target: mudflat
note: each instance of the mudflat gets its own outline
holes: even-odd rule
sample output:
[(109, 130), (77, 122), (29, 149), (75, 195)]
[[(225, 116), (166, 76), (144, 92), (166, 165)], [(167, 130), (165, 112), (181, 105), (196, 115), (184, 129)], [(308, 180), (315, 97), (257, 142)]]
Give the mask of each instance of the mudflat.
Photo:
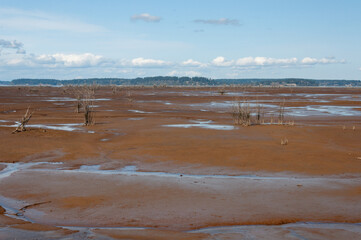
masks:
[[(0, 239), (26, 238), (33, 239), (64, 238), (81, 239), (85, 238), (108, 239), (246, 239), (250, 238), (287, 239), (356, 239), (361, 237), (361, 88), (297, 88), (245, 87), (115, 87), (95, 86), (92, 103), (95, 125), (84, 126), (84, 112), (77, 113), (77, 98), (68, 87), (36, 87), (12, 86), (0, 88)], [(234, 118), (236, 106), (249, 108), (252, 126), (235, 125)], [(24, 132), (12, 133), (28, 108), (34, 112)]]

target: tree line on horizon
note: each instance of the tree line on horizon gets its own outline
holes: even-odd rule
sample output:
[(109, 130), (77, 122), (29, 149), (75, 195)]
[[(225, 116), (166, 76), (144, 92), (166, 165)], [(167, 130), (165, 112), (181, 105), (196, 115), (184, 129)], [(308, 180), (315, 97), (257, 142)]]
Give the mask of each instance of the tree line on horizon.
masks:
[(281, 85), (300, 86), (361, 86), (361, 80), (320, 80), (312, 79), (294, 78), (272, 79), (258, 79), (254, 78), (240, 79), (214, 79), (202, 77), (185, 77), (163, 76), (157, 76), (155, 77), (149, 77), (128, 79), (124, 78), (97, 78), (75, 79), (66, 80), (50, 79), (28, 79), (30, 78), (15, 79), (11, 81), (0, 81), (0, 85), (49, 85), (53, 86), (70, 85), (96, 84), (103, 85), (129, 85), (160, 86), (208, 86), (231, 85), (241, 85), (264, 86), (277, 86)]

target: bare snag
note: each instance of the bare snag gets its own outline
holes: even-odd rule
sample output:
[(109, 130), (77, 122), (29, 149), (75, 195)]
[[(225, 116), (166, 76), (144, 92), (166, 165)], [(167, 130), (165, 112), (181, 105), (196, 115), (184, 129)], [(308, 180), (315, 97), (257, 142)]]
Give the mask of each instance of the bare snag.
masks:
[(20, 121), (20, 122), (19, 126), (11, 133), (14, 133), (26, 131), (26, 125), (30, 120), (32, 116), (33, 112), (29, 113), (29, 108), (31, 107), (28, 107), (26, 112), (25, 114)]

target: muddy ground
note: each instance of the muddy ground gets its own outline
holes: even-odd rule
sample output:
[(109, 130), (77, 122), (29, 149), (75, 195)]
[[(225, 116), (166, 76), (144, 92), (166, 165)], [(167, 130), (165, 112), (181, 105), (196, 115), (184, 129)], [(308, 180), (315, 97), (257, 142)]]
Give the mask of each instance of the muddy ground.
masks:
[[(0, 87), (0, 239), (205, 239), (356, 239), (361, 237), (361, 88), (271, 88), (249, 87), (221, 88), (203, 87), (166, 87), (162, 88), (144, 87), (96, 87), (92, 102), (95, 124), (91, 126), (83, 126), (84, 114), (76, 112), (77, 104), (75, 89), (67, 87), (15, 87)], [(246, 127), (234, 124), (232, 113), (236, 101), (251, 109), (253, 124)], [(34, 112), (25, 132), (11, 134), (28, 107)], [(260, 121), (256, 122), (258, 109), (260, 109)]]

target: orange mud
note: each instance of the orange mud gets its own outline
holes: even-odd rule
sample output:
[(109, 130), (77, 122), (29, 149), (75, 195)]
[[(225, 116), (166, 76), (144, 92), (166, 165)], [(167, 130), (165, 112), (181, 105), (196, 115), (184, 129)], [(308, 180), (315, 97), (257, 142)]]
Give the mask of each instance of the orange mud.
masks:
[[(330, 239), (334, 236), (351, 239), (360, 236), (359, 225), (351, 225), (361, 222), (361, 90), (349, 88), (228, 88), (223, 96), (215, 88), (156, 88), (124, 87), (114, 93), (109, 87), (101, 87), (96, 90), (95, 99), (108, 99), (94, 102), (96, 125), (90, 126), (75, 125), (75, 131), (67, 131), (30, 127), (24, 132), (13, 134), (14, 127), (5, 127), (21, 119), (28, 106), (35, 111), (29, 123), (56, 126), (83, 122), (83, 114), (75, 112), (75, 101), (63, 101), (74, 97), (63, 88), (47, 87), (0, 87), (0, 186), (0, 205), (20, 210), (24, 206), (34, 204), (21, 212), (27, 219), (15, 219), (10, 215), (0, 212), (0, 239), (27, 238), (36, 238), (40, 239), (69, 237), (79, 239), (94, 237), (104, 239), (213, 239), (241, 239), (247, 235), (241, 231), (232, 233), (189, 232), (188, 231), (217, 226), (249, 226), (244, 231), (255, 238), (294, 239), (298, 235), (305, 238)], [(284, 100), (286, 108), (284, 123), (294, 122), (294, 125), (257, 125), (246, 127), (233, 125), (231, 102), (237, 99), (277, 106), (273, 108), (264, 107), (264, 119), (266, 123), (277, 122), (278, 107)], [(156, 172), (179, 173), (179, 177), (125, 175), (76, 172), (83, 165), (100, 165), (101, 170), (118, 170), (131, 165), (141, 172)], [(349, 115), (317, 113), (301, 116), (287, 114), (287, 107), (303, 107), (308, 106), (346, 106), (360, 114)], [(196, 127), (184, 128), (163, 126), (177, 124), (194, 124), (201, 119), (213, 125), (235, 126), (234, 130), (219, 130)], [(18, 170), (7, 176), (1, 177), (1, 172), (9, 165), (36, 162), (58, 162), (59, 165), (42, 164)], [(270, 177), (269, 179), (192, 177), (193, 174), (238, 176), (251, 175)], [(319, 225), (311, 227), (298, 226), (299, 222), (350, 223), (329, 228)], [(214, 107), (208, 104), (213, 102), (230, 104)], [(280, 145), (283, 138), (288, 138), (288, 145)], [(3, 204), (1, 196), (7, 199)]]

